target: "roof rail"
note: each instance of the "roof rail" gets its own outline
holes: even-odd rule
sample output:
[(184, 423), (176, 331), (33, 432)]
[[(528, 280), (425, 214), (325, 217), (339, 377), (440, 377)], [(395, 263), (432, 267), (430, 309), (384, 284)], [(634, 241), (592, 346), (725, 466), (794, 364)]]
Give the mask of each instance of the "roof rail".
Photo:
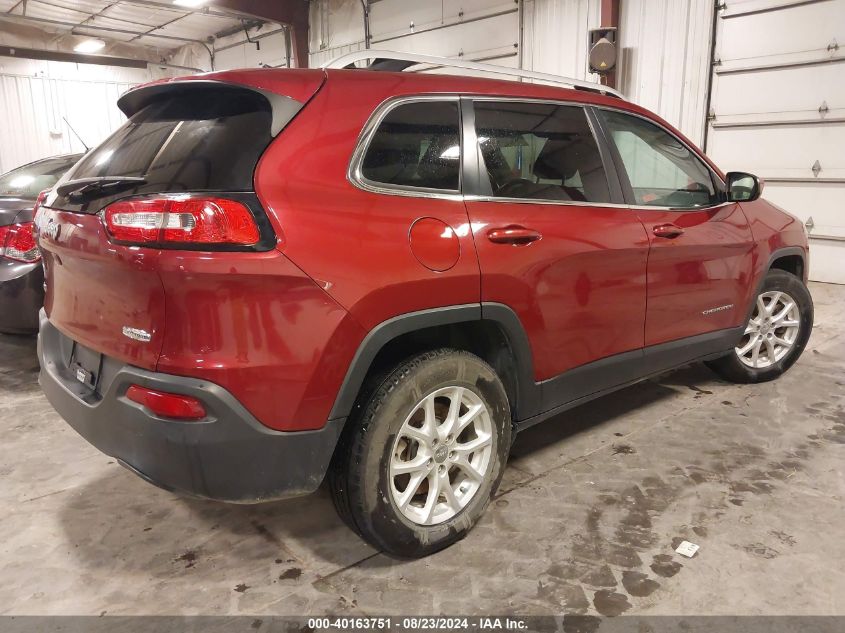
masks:
[(410, 67), (421, 64), (450, 68), (456, 68), (542, 81), (566, 87), (590, 91), (614, 96), (624, 100), (624, 96), (618, 91), (602, 84), (562, 76), (458, 59), (374, 49), (364, 49), (337, 57), (323, 64), (322, 68), (331, 69), (354, 68), (355, 63), (364, 60), (373, 60), (367, 70), (402, 71)]

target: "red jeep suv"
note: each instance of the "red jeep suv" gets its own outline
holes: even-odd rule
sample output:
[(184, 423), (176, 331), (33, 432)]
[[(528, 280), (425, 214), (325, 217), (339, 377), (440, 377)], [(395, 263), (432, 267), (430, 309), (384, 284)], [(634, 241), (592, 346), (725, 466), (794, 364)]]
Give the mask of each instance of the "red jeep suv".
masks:
[(372, 545), (399, 556), (424, 556), (463, 537), (482, 514), (500, 480), (515, 433), (593, 398), (693, 361), (706, 361), (720, 376), (736, 382), (756, 382), (775, 378), (795, 362), (810, 337), (814, 309), (807, 288), (808, 243), (800, 221), (759, 197), (763, 183), (749, 173), (724, 173), (667, 122), (598, 85), (572, 81), (570, 87), (406, 71), (396, 62), (371, 69), (255, 70), (220, 72), (151, 84), (123, 94), (118, 103), (130, 120), (83, 159), (43, 198), (35, 219), (46, 272), (46, 297), (39, 334), (40, 382), (52, 406), (88, 441), (155, 485), (191, 495), (243, 504), (314, 492), (327, 475), (338, 511)]

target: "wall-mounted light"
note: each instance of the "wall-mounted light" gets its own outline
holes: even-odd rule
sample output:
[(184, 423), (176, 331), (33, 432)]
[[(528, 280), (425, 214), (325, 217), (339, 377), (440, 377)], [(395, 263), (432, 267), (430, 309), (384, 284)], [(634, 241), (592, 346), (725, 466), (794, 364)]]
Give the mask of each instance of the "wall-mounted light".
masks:
[(81, 53), (94, 53), (103, 49), (106, 45), (103, 40), (95, 39), (89, 39), (81, 42), (74, 47), (74, 51)]

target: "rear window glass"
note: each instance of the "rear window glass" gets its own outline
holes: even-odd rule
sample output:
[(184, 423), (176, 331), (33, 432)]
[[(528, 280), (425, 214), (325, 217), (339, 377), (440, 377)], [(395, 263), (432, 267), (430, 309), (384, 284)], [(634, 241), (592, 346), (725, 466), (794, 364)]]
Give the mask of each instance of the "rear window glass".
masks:
[(381, 122), (364, 155), (361, 173), (367, 180), (381, 184), (405, 187), (457, 191), (459, 187), (460, 157), (459, 115), (457, 101), (424, 101), (400, 105), (391, 110)]
[(81, 155), (74, 155), (43, 160), (20, 167), (0, 176), (0, 197), (13, 197), (35, 200), (41, 191), (51, 188), (66, 171), (79, 159)]
[(223, 93), (203, 90), (155, 101), (140, 110), (114, 134), (81, 162), (72, 174), (72, 179), (113, 176), (145, 177), (144, 191), (252, 190), (254, 169), (260, 156), (271, 140), (272, 113), (269, 104), (264, 97), (248, 91)]

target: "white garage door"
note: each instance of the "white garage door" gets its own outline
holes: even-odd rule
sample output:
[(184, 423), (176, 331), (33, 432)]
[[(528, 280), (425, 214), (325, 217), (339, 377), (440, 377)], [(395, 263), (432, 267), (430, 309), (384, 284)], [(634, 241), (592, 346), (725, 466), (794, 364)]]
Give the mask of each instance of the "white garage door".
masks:
[(727, 0), (717, 20), (714, 74), (707, 151), (723, 169), (753, 172), (766, 180), (764, 196), (802, 219), (810, 230), (811, 261), (810, 276), (814, 280), (845, 284), (845, 0)]
[[(518, 39), (518, 6), (511, 0), (463, 0), (459, 2), (448, 2), (397, 0), (369, 0), (370, 48), (436, 55), (446, 57), (459, 57), (479, 61), (491, 61), (499, 65), (516, 66), (518, 54), (515, 44)], [(309, 63), (313, 68), (339, 55), (365, 48), (363, 27), (364, 23), (362, 4), (359, 0), (316, 0), (310, 4), (310, 48)]]

